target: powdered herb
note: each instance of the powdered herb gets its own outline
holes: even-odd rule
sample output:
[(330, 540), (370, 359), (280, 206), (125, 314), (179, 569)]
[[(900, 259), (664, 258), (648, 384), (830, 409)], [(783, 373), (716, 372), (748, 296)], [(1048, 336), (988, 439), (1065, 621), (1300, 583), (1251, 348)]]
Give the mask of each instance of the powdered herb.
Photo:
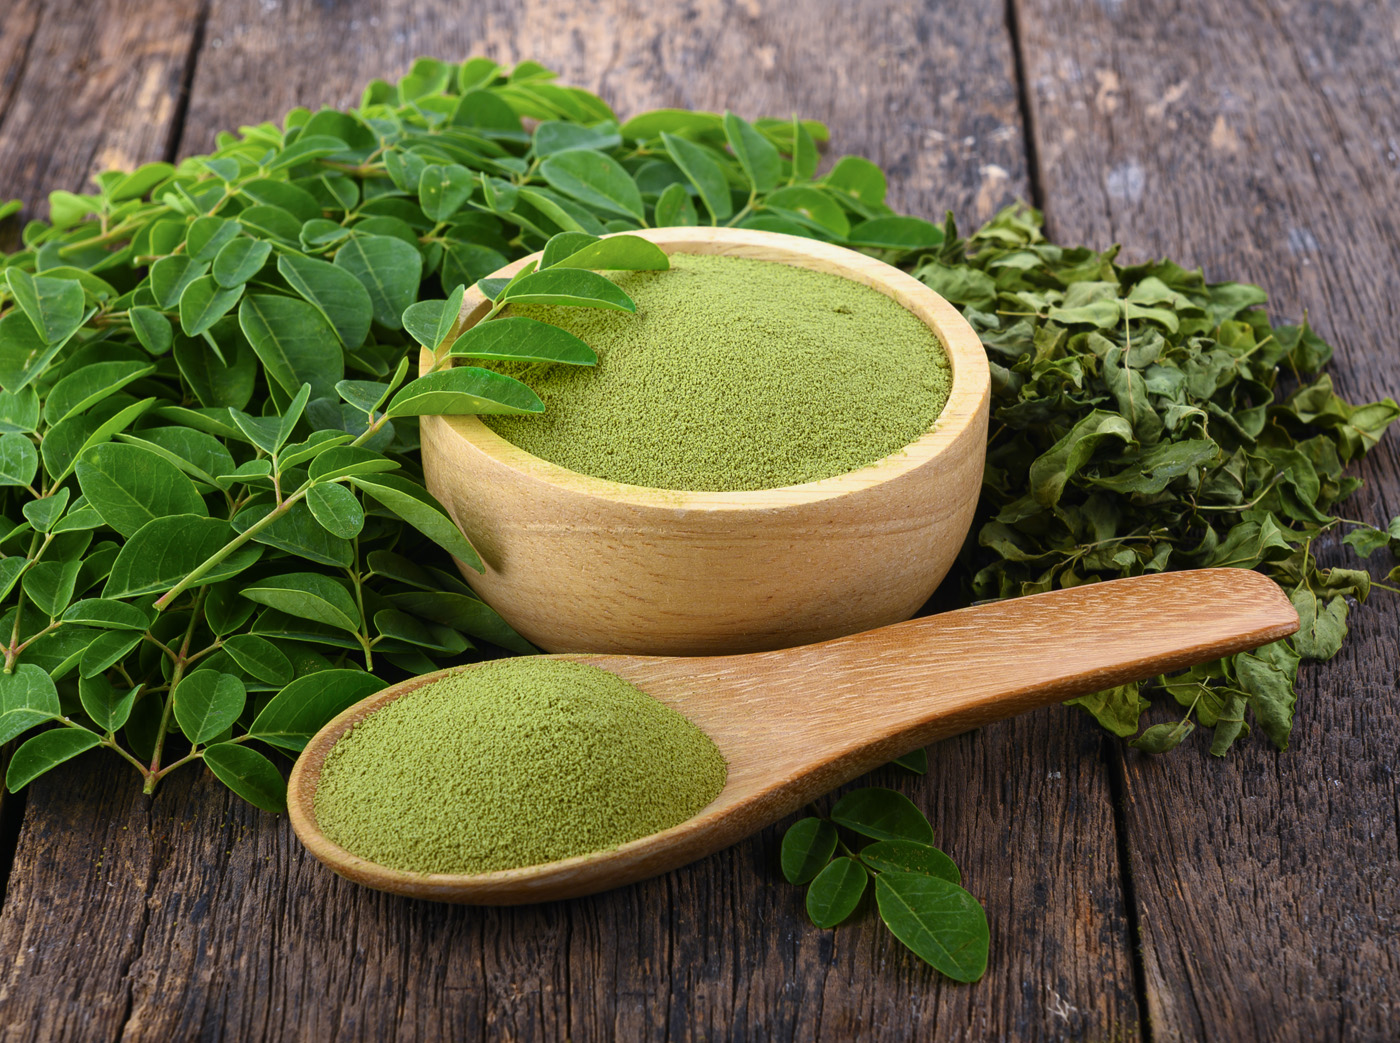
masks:
[(612, 277), (636, 304), (636, 313), (530, 306), (512, 311), (560, 326), (589, 344), (600, 356), (596, 368), (504, 364), (501, 368), (529, 384), (546, 404), (542, 415), (491, 417), (484, 422), (526, 451), (581, 473), (636, 485), (687, 490), (750, 490), (804, 483), (856, 470), (904, 448), (929, 430), (947, 399), (952, 376), (942, 346), (926, 325), (893, 299), (849, 279), (773, 262), (713, 255), (675, 254), (670, 272), (620, 272)]
[(386, 866), (421, 873), (474, 873), (545, 863), (617, 846), (688, 820), (718, 795), (726, 779), (726, 764), (717, 747), (697, 726), (623, 679), (600, 668), (534, 656), (480, 664), (400, 697), (356, 726), (335, 744), (325, 762), (314, 801), (318, 824), (330, 839), (356, 854)]

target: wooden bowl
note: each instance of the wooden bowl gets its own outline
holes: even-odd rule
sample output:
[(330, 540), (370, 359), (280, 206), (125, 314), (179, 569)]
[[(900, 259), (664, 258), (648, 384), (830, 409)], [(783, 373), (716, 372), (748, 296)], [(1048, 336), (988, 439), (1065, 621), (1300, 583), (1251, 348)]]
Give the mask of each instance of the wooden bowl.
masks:
[[(461, 568), (471, 586), (526, 638), (546, 651), (692, 655), (755, 651), (815, 642), (900, 621), (915, 613), (946, 575), (970, 527), (981, 484), (988, 424), (989, 372), (981, 341), (953, 306), (914, 278), (869, 256), (813, 240), (752, 230), (717, 228), (662, 228), (635, 232), (670, 252), (716, 254), (768, 260), (835, 274), (868, 285), (902, 304), (934, 330), (951, 361), (952, 385), (947, 404), (929, 431), (904, 449), (854, 472), (804, 484), (756, 491), (694, 492), (639, 487), (580, 474), (529, 454), (503, 439), (474, 416), (422, 417), (422, 458), (427, 484), (475, 546), (486, 565), (484, 574)], [(463, 302), (460, 326), (467, 329), (489, 311), (490, 302), (474, 287)], [(526, 257), (495, 274), (509, 277), (532, 258)], [(434, 355), (424, 350), (419, 369), (431, 367)]]

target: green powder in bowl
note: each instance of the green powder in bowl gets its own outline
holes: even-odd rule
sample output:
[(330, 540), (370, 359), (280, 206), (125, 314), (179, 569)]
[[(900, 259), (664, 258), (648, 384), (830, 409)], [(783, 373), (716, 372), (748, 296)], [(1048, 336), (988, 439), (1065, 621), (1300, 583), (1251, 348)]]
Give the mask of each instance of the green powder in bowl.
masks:
[(716, 745), (689, 720), (614, 674), (595, 667), (545, 658), (521, 658), (480, 664), (401, 696), (361, 721), (337, 741), (325, 759), (314, 797), (315, 818), (324, 835), (344, 849), (383, 866), (419, 873), (476, 873), (540, 864), (607, 849), (673, 826), (694, 816), (722, 790), (727, 766)]
[(666, 489), (728, 491), (764, 489), (815, 481), (856, 470), (905, 448), (930, 429), (948, 398), (952, 378), (947, 357), (936, 335), (916, 316), (881, 292), (841, 277), (774, 262), (722, 256), (676, 253), (667, 272), (617, 273), (610, 277), (636, 302), (637, 313), (522, 305), (513, 312), (567, 328), (597, 351), (597, 367), (503, 364), (497, 367), (531, 385), (546, 405), (543, 415), (481, 417), (495, 432), (533, 455), (580, 473), (630, 484)]

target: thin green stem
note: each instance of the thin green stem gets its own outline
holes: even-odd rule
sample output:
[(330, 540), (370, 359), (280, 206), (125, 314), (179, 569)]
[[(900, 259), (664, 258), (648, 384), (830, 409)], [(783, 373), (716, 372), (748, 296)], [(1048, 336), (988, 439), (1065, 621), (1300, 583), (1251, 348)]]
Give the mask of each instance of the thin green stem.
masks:
[(178, 657), (175, 651), (148, 631), (141, 635), (161, 650), (171, 660), (172, 664), (177, 661)]
[(152, 788), (164, 777), (180, 767), (194, 760), (202, 758), (203, 754), (203, 748), (195, 747), (188, 754), (165, 766), (155, 773), (150, 779), (150, 784)]
[(735, 227), (742, 220), (751, 213), (755, 211), (758, 197), (757, 187), (751, 190), (750, 196), (748, 200), (738, 213), (734, 215), (725, 223), (726, 227)]
[(350, 443), (351, 446), (360, 446), (381, 429), (388, 419), (387, 414), (381, 414), (372, 421), (363, 433)]
[(150, 774), (146, 766), (117, 743), (113, 734), (109, 733), (99, 744), (112, 750), (136, 768), (144, 780), (149, 781)]
[(96, 236), (66, 244), (58, 249), (59, 256), (67, 257), (87, 247), (107, 244), (142, 226), (143, 222), (132, 220), (123, 222), (114, 228)]
[(59, 628), (63, 625), (62, 619), (51, 619), (49, 624), (43, 629), (18, 644), (14, 649), (14, 653), (17, 658), (28, 646), (38, 639)]
[(364, 630), (363, 634), (357, 633), (356, 636), (365, 653), (365, 667), (368, 672), (373, 672), (372, 650), (373, 641), (369, 634), (369, 619), (365, 611), (362, 582), (363, 578), (358, 568), (359, 558), (359, 542), (357, 536), (354, 541), (354, 560), (357, 566), (345, 569), (352, 583), (356, 603)]
[[(313, 483), (308, 481), (278, 504), (274, 509), (205, 560), (156, 601), (154, 605), (157, 611), (163, 611), (181, 594), (195, 584), (256, 535), (286, 514), (295, 503), (302, 499)], [(358, 445), (377, 428), (375, 424), (361, 438), (351, 444)]]
[(174, 705), (176, 689), (182, 679), (188, 662), (187, 657), (194, 631), (200, 618), (204, 591), (202, 587), (196, 594), (186, 631), (179, 650), (175, 657), (167, 696), (162, 709), (161, 722), (156, 737), (150, 769), (143, 791), (148, 795), (153, 792), (156, 784), (161, 776), (160, 761)]
[[(19, 638), (25, 601), (21, 596), (17, 602), (11, 637), (5, 649), (5, 662), (3, 672), (8, 675), (13, 673), (14, 663), (20, 652)], [(15, 580), (15, 585), (20, 582), (25, 572), (37, 562), (48, 544), (47, 540), (41, 541), (40, 533), (35, 532), (31, 540), (26, 562)]]
[(1239, 505), (1205, 505), (1193, 504), (1194, 509), (1198, 511), (1229, 511), (1240, 512), (1251, 508), (1259, 503), (1285, 476), (1281, 473), (1276, 473), (1274, 477), (1269, 483), (1254, 499), (1247, 503)]

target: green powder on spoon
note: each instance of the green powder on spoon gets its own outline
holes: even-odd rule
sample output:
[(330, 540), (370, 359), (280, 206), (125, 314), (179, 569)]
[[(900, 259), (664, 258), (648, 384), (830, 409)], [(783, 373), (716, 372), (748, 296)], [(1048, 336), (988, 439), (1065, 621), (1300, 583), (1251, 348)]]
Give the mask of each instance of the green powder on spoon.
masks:
[(688, 820), (713, 800), (724, 786), (727, 768), (719, 749), (698, 727), (630, 683), (603, 669), (561, 660), (529, 657), (479, 664), (399, 697), (357, 724), (334, 744), (322, 767), (314, 798), (315, 817), (325, 836), (346, 850), (384, 866), (420, 873), (476, 873), (540, 864), (617, 846)]
[(597, 351), (597, 367), (503, 364), (497, 367), (531, 385), (546, 405), (543, 415), (482, 417), (494, 431), (528, 452), (577, 472), (634, 485), (686, 490), (753, 490), (805, 483), (853, 471), (899, 451), (928, 431), (946, 403), (952, 380), (947, 356), (936, 336), (918, 317), (880, 292), (842, 277), (772, 262), (713, 255), (672, 254), (669, 271), (614, 274), (614, 281), (636, 302), (636, 313), (525, 305), (512, 311), (568, 329)]

